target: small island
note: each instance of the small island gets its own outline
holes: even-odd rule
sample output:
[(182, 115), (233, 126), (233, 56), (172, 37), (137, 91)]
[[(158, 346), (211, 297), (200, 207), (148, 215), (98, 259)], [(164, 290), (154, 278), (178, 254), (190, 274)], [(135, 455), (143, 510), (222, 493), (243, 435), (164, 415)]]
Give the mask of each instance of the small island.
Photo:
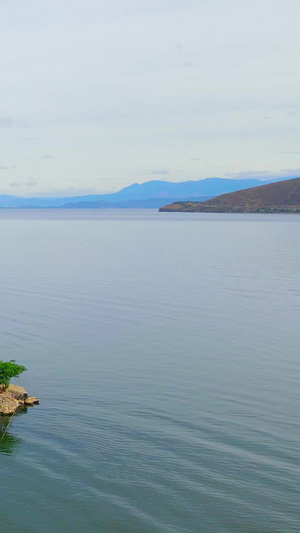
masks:
[(39, 398), (29, 396), (26, 390), (22, 387), (14, 385), (9, 385), (6, 391), (0, 391), (0, 416), (12, 416), (18, 409), (22, 409), (28, 406), (32, 406), (39, 403)]
[(15, 414), (18, 409), (21, 409), (27, 406), (32, 406), (39, 403), (38, 398), (29, 396), (26, 390), (22, 387), (10, 384), (10, 380), (14, 377), (17, 377), (27, 369), (24, 366), (16, 364), (14, 360), (6, 362), (0, 361), (0, 416), (11, 416)]
[(231, 193), (220, 195), (205, 202), (183, 201), (179, 201), (160, 208), (159, 212), (192, 212), (215, 213), (300, 213), (300, 178), (293, 178), (295, 179), (286, 180), (257, 187), (246, 189)]

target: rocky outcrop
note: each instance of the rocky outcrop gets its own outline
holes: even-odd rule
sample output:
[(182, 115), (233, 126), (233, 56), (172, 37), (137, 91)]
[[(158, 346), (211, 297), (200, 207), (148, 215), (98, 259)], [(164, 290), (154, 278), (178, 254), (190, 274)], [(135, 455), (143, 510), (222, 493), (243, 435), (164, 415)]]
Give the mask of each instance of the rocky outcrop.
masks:
[(14, 414), (14, 413), (20, 406), (20, 401), (15, 399), (13, 395), (11, 393), (7, 392), (4, 392), (0, 393), (0, 414), (9, 416)]
[(6, 391), (0, 391), (0, 415), (6, 416), (10, 416), (14, 414), (17, 410), (22, 408), (25, 406), (32, 406), (39, 403), (38, 398), (29, 396), (24, 388), (14, 385), (10, 385)]
[(20, 400), (25, 400), (28, 396), (27, 391), (22, 387), (11, 384), (10, 384), (7, 390), (7, 392), (11, 393), (14, 397), (15, 399)]

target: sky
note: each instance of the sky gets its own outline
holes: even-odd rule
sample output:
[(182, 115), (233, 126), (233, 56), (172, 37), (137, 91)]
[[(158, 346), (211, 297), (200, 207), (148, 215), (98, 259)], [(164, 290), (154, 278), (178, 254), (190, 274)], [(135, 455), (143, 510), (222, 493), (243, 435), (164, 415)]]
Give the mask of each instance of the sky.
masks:
[(0, 193), (22, 196), (61, 195), (114, 192), (132, 183), (153, 180), (182, 181), (218, 177), (269, 179), (273, 177), (300, 176), (300, 34), (299, 30), (300, 2), (296, 0), (149, 0), (0, 0), (0, 183)]

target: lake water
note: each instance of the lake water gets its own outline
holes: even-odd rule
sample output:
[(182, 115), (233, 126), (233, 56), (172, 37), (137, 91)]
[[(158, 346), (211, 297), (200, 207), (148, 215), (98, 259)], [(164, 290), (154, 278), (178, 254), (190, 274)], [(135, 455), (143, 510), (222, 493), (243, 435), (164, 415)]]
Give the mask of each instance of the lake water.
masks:
[[(300, 215), (250, 215), (174, 214), (132, 210), (87, 211), (41, 210), (0, 210), (0, 263), (1, 297), (0, 311), (1, 359), (15, 359), (29, 368), (16, 382), (41, 399), (41, 404), (14, 418), (0, 445), (0, 523), (11, 533), (154, 533), (243, 532), (250, 533), (299, 532), (300, 516)], [(0, 422), (0, 439), (4, 420)]]

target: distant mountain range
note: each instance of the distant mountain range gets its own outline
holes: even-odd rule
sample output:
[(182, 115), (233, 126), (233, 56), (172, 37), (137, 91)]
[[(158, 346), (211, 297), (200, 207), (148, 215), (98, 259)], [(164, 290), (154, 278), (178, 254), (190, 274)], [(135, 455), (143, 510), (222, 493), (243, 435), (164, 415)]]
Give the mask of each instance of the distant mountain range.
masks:
[(176, 211), (191, 212), (198, 212), (221, 213), (227, 212), (234, 213), (300, 213), (300, 178), (291, 179), (269, 184), (265, 184), (257, 187), (221, 195), (207, 201), (201, 202), (190, 201), (182, 202), (177, 202), (160, 208), (160, 211), (167, 211), (172, 212)]
[(133, 184), (120, 190), (119, 192), (108, 194), (71, 197), (34, 197), (28, 198), (5, 195), (0, 195), (0, 207), (13, 208), (158, 208), (176, 201), (185, 201), (190, 200), (205, 201), (222, 194), (255, 187), (263, 184), (276, 182), (281, 180), (275, 179), (266, 181), (262, 181), (257, 179), (246, 179), (242, 180), (215, 178), (208, 178), (204, 180), (180, 182), (181, 183), (154, 180), (141, 184)]

